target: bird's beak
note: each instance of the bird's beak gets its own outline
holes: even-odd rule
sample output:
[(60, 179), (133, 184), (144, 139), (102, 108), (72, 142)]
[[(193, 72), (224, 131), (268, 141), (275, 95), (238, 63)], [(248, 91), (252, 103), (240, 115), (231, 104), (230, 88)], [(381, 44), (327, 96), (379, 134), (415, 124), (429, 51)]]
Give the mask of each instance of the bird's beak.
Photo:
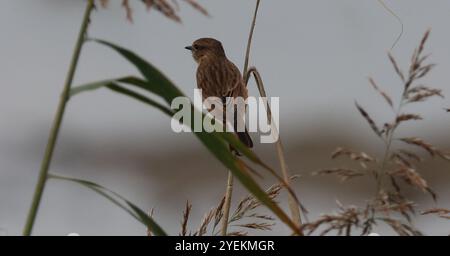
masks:
[(194, 50), (193, 49), (193, 47), (191, 46), (187, 46), (184, 48), (190, 51)]

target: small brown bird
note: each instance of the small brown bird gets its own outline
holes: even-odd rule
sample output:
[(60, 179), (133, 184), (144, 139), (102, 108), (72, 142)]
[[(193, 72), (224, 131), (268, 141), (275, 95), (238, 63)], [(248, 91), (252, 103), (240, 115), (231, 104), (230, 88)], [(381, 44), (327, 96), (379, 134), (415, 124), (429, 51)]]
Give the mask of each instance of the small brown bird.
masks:
[[(222, 99), (222, 103), (225, 109), (227, 103), (226, 98), (229, 97), (235, 99), (240, 96), (245, 100), (248, 96), (248, 92), (239, 69), (229, 60), (227, 58), (221, 42), (212, 38), (202, 38), (197, 40), (190, 46), (185, 47), (186, 49), (191, 51), (194, 59), (198, 64), (197, 74), (196, 75), (198, 88), (202, 90), (202, 94), (203, 100), (209, 97), (216, 97)], [(245, 109), (238, 112), (235, 106), (233, 127), (234, 125), (234, 130), (241, 142), (248, 147), (253, 147), (253, 143), (246, 128), (244, 127), (245, 131), (237, 131), (238, 124), (237, 120), (245, 120)]]

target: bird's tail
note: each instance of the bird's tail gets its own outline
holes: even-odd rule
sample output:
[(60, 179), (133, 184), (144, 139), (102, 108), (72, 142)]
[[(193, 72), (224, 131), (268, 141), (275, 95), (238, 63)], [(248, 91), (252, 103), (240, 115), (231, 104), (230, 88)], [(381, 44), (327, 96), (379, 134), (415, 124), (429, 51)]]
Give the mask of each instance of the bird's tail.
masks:
[[(241, 112), (239, 116), (238, 110), (236, 105), (235, 107), (234, 105), (233, 129), (234, 128), (235, 133), (240, 141), (249, 148), (253, 148), (253, 142), (250, 136), (246, 127), (244, 126), (245, 129), (244, 132), (238, 131), (238, 118), (242, 118), (242, 114)], [(224, 125), (225, 127), (227, 123), (226, 108), (226, 99), (227, 98), (223, 97), (222, 102), (224, 106), (223, 110), (222, 115)], [(235, 148), (230, 145), (230, 150), (234, 152), (239, 156), (241, 155)]]
[[(246, 132), (237, 132), (235, 133), (240, 141), (249, 148), (253, 148), (253, 142), (246, 128), (245, 131)], [(230, 145), (230, 150), (236, 154), (238, 156), (242, 156), (242, 154), (234, 148), (234, 147)]]
[(253, 146), (253, 142), (246, 128), (245, 131), (246, 132), (236, 132), (237, 135), (240, 141), (245, 145), (250, 148), (254, 147)]

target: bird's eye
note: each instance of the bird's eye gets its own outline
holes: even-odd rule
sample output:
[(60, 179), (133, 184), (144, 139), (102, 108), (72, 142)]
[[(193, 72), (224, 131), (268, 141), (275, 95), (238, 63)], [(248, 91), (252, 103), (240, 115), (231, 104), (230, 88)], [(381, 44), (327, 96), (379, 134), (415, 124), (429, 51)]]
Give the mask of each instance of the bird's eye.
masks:
[(195, 48), (193, 49), (197, 51), (205, 49), (205, 46), (200, 45), (196, 44), (195, 44), (191, 47)]

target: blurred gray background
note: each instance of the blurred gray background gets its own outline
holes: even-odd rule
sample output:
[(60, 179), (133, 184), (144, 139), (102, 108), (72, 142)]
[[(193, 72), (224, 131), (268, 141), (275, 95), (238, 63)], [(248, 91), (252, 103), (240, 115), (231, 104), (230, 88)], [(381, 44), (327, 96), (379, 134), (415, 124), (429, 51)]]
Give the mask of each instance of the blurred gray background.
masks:
[[(270, 96), (279, 96), (281, 104), (280, 128), (287, 152), (287, 160), (292, 172), (304, 176), (294, 184), (300, 198), (310, 211), (310, 219), (336, 208), (336, 198), (345, 204), (364, 205), (364, 200), (374, 194), (374, 183), (363, 178), (341, 184), (336, 178), (311, 177), (310, 172), (323, 168), (346, 166), (344, 162), (330, 162), (329, 155), (339, 145), (380, 155), (383, 147), (354, 108), (355, 98), (380, 122), (392, 118), (392, 114), (381, 98), (368, 86), (367, 76), (374, 76), (380, 85), (393, 95), (399, 95), (401, 86), (387, 58), (387, 53), (400, 30), (400, 24), (374, 0), (299, 0), (272, 1), (266, 0), (262, 3), (255, 33), (251, 64), (256, 65), (262, 74)], [(156, 110), (105, 90), (100, 90), (75, 97), (69, 104), (51, 170), (65, 175), (92, 180), (113, 189), (147, 210), (154, 208), (154, 218), (172, 234), (177, 234), (185, 202), (189, 199), (193, 203), (192, 230), (198, 225), (203, 214), (218, 203), (225, 190), (226, 171), (205, 149), (192, 134), (174, 134), (170, 129), (170, 120)], [(85, 1), (63, 0), (1, 0), (0, 5), (0, 75), (1, 79), (0, 110), (0, 235), (20, 235), (31, 199), (48, 134), (80, 24)], [(127, 22), (119, 0), (111, 0), (110, 7), (94, 12), (89, 36), (108, 40), (132, 49), (156, 65), (190, 96), (195, 85), (195, 63), (183, 47), (200, 37), (215, 37), (223, 42), (229, 57), (241, 68), (254, 4), (252, 0), (200, 1), (213, 16), (208, 19), (181, 2), (182, 25), (168, 20), (155, 11), (147, 12), (138, 1), (133, 1), (134, 25)], [(123, 211), (92, 192), (73, 184), (51, 180), (46, 189), (34, 231), (35, 235), (64, 235), (74, 232), (84, 235), (145, 235), (145, 229)], [(426, 29), (433, 28), (427, 49), (438, 66), (425, 82), (449, 94), (450, 38), (448, 31), (450, 2), (445, 0), (386, 0), (387, 4), (403, 19), (406, 31), (393, 52), (403, 67), (408, 64), (410, 56)], [(74, 84), (138, 73), (134, 68), (110, 50), (89, 42), (84, 48)], [(450, 106), (450, 101), (436, 99), (407, 111), (419, 110), (426, 120), (402, 128), (401, 133), (406, 136), (418, 135), (442, 148), (450, 148), (448, 133), (450, 118), (442, 109)], [(438, 203), (433, 203), (429, 196), (413, 190), (410, 195), (422, 209), (438, 206), (450, 208), (450, 164), (439, 160), (426, 163), (424, 175), (440, 196)], [(446, 235), (450, 234), (450, 222), (431, 217), (417, 217), (415, 224), (427, 234)], [(257, 145), (255, 150), (274, 166), (278, 165), (273, 145)], [(290, 234), (280, 223), (272, 234)], [(234, 200), (247, 194), (239, 185)], [(384, 234), (393, 234), (385, 226), (376, 230)], [(263, 182), (267, 185), (275, 182), (267, 177)], [(284, 194), (281, 203), (286, 206)], [(257, 95), (253, 87), (250, 94)]]

